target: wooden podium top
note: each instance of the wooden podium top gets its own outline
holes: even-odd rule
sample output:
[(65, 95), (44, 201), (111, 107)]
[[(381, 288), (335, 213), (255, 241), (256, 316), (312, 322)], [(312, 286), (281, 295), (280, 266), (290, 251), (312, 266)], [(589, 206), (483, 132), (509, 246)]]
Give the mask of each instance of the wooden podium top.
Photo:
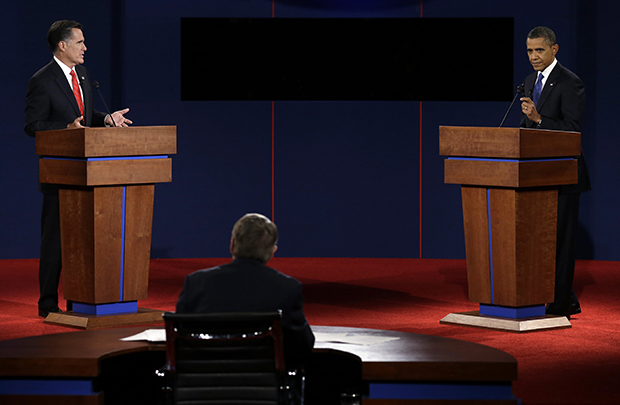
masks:
[(581, 152), (580, 139), (582, 133), (520, 128), (461, 127), (451, 126), (439, 126), (440, 155), (450, 156), (522, 159), (579, 156)]
[(66, 129), (50, 131), (41, 131), (36, 133), (36, 154), (43, 156), (55, 156), (84, 158), (95, 157), (163, 155), (176, 154), (176, 126), (138, 126), (136, 127), (106, 127), (71, 129)]

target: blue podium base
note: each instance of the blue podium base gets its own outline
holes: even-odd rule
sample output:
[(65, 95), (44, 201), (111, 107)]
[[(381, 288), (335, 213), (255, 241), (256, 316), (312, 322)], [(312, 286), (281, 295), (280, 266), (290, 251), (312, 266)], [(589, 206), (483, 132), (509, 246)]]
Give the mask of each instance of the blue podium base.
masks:
[(138, 313), (138, 306), (137, 301), (129, 301), (127, 302), (121, 302), (101, 304), (88, 304), (76, 302), (73, 302), (72, 307), (74, 313), (93, 315), (113, 315), (133, 313)]
[(541, 317), (545, 315), (545, 305), (541, 305), (517, 307), (512, 307), (484, 304), (480, 304), (480, 309), (479, 311), (480, 315), (485, 315), (501, 317), (515, 319), (519, 319), (535, 317)]

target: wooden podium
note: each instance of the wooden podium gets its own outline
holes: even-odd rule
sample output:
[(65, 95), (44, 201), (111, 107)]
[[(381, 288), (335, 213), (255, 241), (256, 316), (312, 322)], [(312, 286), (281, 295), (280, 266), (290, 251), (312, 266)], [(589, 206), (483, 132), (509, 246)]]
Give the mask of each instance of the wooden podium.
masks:
[(171, 160), (167, 155), (176, 153), (176, 126), (155, 127), (105, 128), (86, 128), (36, 132), (36, 152), (39, 156), (39, 179), (41, 183), (59, 184), (64, 298), (71, 302), (74, 310), (64, 313), (50, 313), (44, 322), (85, 329), (162, 322), (161, 311), (137, 308), (137, 300), (147, 299), (154, 195), (154, 183), (171, 181)]
[(459, 324), (520, 332), (544, 329), (571, 327), (567, 317), (545, 316), (545, 304), (554, 301), (558, 185), (578, 183), (578, 173), (576, 156), (580, 155), (580, 133), (515, 128), (439, 127), (440, 154), (448, 157), (445, 161), (445, 183), (461, 184), (469, 295), (470, 301), (480, 303), (480, 310), (448, 315), (440, 323)]

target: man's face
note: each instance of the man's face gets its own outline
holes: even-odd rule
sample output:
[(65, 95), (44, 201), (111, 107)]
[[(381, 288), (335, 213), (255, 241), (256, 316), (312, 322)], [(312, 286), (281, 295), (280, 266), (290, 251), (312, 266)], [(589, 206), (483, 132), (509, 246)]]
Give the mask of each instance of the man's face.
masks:
[(544, 38), (528, 38), (526, 42), (529, 60), (535, 71), (541, 72), (551, 64), (554, 60), (559, 47), (557, 44), (551, 46), (547, 44)]
[(83, 34), (81, 30), (73, 27), (72, 32), (72, 37), (66, 41), (61, 41), (58, 46), (61, 50), (62, 56), (61, 60), (70, 67), (84, 63), (84, 54), (87, 49), (85, 45), (85, 42)]

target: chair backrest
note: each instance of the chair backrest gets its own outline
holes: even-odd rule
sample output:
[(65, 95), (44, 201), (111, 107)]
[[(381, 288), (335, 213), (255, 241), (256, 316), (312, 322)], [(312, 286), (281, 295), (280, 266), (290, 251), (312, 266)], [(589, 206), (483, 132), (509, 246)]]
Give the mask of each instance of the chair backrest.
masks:
[(264, 405), (285, 403), (287, 394), (283, 391), (286, 372), (283, 352), (281, 322), (281, 311), (275, 312), (249, 313), (189, 314), (164, 313), (164, 317), (166, 329), (167, 367), (172, 379), (174, 404), (207, 404), (212, 405), (227, 404)]

